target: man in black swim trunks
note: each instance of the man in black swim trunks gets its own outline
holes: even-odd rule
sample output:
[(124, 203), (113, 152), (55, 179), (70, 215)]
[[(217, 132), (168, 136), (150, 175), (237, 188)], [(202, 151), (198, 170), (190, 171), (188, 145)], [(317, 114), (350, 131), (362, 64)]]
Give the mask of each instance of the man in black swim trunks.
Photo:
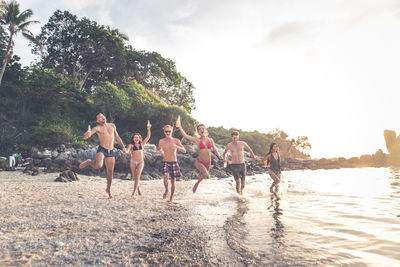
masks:
[(117, 132), (116, 127), (113, 123), (107, 123), (106, 117), (100, 112), (96, 117), (97, 124), (99, 125), (90, 130), (90, 126), (89, 126), (83, 137), (85, 140), (94, 134), (97, 134), (99, 139), (100, 144), (98, 148), (95, 161), (89, 159), (83, 162), (79, 166), (79, 168), (85, 168), (86, 166), (90, 166), (93, 168), (98, 169), (103, 166), (103, 162), (104, 160), (107, 172), (107, 187), (106, 191), (109, 197), (112, 198), (111, 191), (111, 185), (113, 177), (113, 172), (115, 164), (115, 159), (113, 150), (115, 141), (117, 141), (119, 145), (121, 145), (124, 153), (126, 150), (122, 140), (119, 136)]
[(252, 150), (245, 141), (239, 141), (239, 131), (235, 131), (231, 133), (232, 142), (227, 145), (224, 151), (223, 156), (225, 162), (226, 160), (226, 155), (229, 150), (231, 154), (232, 161), (228, 168), (232, 171), (236, 184), (236, 189), (237, 193), (242, 194), (245, 185), (246, 167), (244, 157), (244, 149), (246, 149), (250, 154), (253, 160), (257, 160), (257, 158), (254, 154)]

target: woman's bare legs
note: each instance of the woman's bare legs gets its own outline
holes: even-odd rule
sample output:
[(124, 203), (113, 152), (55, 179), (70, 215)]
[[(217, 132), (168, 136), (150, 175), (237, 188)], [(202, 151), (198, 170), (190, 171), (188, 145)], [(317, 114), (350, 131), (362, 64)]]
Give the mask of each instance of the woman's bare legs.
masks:
[(211, 167), (211, 165), (207, 168), (200, 162), (197, 160), (196, 159), (195, 166), (199, 171), (200, 173), (199, 177), (192, 190), (193, 192), (194, 193), (195, 193), (197, 189), (200, 182), (205, 178), (209, 176), (209, 171)]

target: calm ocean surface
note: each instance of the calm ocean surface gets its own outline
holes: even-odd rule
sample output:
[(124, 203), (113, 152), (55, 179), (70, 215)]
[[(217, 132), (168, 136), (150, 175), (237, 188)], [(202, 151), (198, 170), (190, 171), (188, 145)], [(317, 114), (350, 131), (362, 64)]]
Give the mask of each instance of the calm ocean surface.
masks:
[(265, 175), (247, 177), (247, 186), (243, 197), (238, 197), (233, 190), (233, 179), (211, 179), (203, 181), (194, 199), (189, 200), (193, 205), (194, 209), (203, 216), (206, 224), (224, 227), (226, 243), (218, 245), (221, 251), (230, 249), (241, 255), (248, 264), (284, 266), (288, 265), (305, 266), (315, 265), (322, 266), (400, 266), (400, 170), (384, 168), (364, 168), (360, 169), (349, 169), (306, 171), (284, 171), (278, 195), (270, 194), (269, 189), (272, 180)]

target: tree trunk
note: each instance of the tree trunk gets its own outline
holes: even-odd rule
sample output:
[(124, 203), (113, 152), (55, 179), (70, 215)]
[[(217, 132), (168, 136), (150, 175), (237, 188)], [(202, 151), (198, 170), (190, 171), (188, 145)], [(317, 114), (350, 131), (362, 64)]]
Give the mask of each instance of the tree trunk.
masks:
[(11, 50), (12, 45), (12, 41), (14, 33), (15, 32), (11, 32), (11, 34), (8, 43), (7, 49), (4, 56), (2, 68), (0, 74), (0, 84), (1, 86), (3, 76), (6, 68), (7, 63), (8, 65), (9, 57), (10, 59), (12, 55), (12, 51), (10, 55), (9, 54)]
[(83, 87), (87, 79), (92, 72), (92, 69), (90, 69), (87, 73), (81, 81), (80, 79), (79, 86), (80, 91), (84, 90), (83, 89)]

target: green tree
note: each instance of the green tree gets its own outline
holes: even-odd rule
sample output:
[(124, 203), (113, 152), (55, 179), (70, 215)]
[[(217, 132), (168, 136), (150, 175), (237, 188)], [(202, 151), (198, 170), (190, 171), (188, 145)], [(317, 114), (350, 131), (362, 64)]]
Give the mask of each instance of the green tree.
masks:
[(131, 103), (127, 94), (125, 91), (112, 84), (109, 82), (105, 82), (100, 84), (96, 87), (96, 91), (94, 95), (95, 105), (101, 112), (107, 116), (110, 121), (114, 121), (116, 114), (125, 112), (131, 107)]
[(77, 78), (77, 73), (79, 69), (78, 65), (79, 59), (81, 56), (79, 49), (80, 43), (78, 28), (79, 21), (77, 17), (67, 11), (56, 10), (47, 23), (42, 27), (41, 32), (36, 38), (42, 43), (44, 49), (40, 50), (38, 46), (34, 46), (32, 50), (34, 54), (40, 55), (42, 59), (41, 66), (47, 69), (53, 69), (57, 72), (62, 74), (65, 77)]
[(6, 3), (2, 2), (3, 10), (4, 13), (2, 14), (0, 24), (4, 26), (8, 27), (9, 34), (7, 47), (3, 57), (2, 66), (0, 73), (0, 86), (2, 81), (5, 70), (8, 63), (11, 59), (13, 54), (14, 41), (14, 37), (19, 33), (24, 37), (30, 41), (40, 46), (40, 43), (28, 29), (29, 26), (34, 23), (38, 23), (38, 21), (27, 21), (33, 14), (33, 12), (30, 8), (20, 13), (19, 4), (13, 0)]
[(106, 26), (100, 25), (86, 18), (80, 20), (74, 15), (66, 11), (57, 10), (50, 18), (48, 22), (42, 28), (41, 32), (37, 37), (44, 45), (43, 51), (39, 51), (38, 47), (34, 47), (33, 52), (40, 55), (42, 59), (41, 65), (45, 68), (54, 68), (58, 72), (69, 78), (78, 79), (80, 89), (89, 92), (93, 91), (97, 83), (107, 81), (116, 84), (122, 81), (125, 73), (125, 42), (129, 38), (117, 30)]
[(185, 78), (182, 74), (177, 71), (175, 63), (171, 59), (167, 59), (161, 56), (159, 53), (133, 50), (132, 47), (127, 47), (126, 56), (127, 65), (126, 67), (127, 71), (126, 75), (127, 79), (136, 80), (148, 90), (157, 95), (168, 105), (174, 105), (182, 107), (190, 113), (195, 107), (195, 100), (193, 95), (195, 87), (192, 83)]
[[(244, 131), (236, 128), (226, 129), (222, 127), (207, 127), (210, 136), (219, 144), (225, 145), (231, 141), (231, 133), (234, 131), (239, 131), (240, 135), (240, 139), (248, 143), (249, 145), (257, 155), (263, 155), (269, 151), (270, 144), (274, 142), (278, 144), (280, 149), (284, 150), (290, 145), (290, 141), (288, 137), (287, 133), (279, 129), (275, 129), (268, 133), (261, 133), (257, 131)], [(306, 154), (304, 150), (300, 151), (301, 146), (297, 147), (295, 145), (291, 150), (289, 157), (302, 158), (309, 158), (310, 156)], [(308, 141), (308, 138), (304, 137), (298, 137), (298, 140), (302, 140), (304, 147), (311, 147)]]

